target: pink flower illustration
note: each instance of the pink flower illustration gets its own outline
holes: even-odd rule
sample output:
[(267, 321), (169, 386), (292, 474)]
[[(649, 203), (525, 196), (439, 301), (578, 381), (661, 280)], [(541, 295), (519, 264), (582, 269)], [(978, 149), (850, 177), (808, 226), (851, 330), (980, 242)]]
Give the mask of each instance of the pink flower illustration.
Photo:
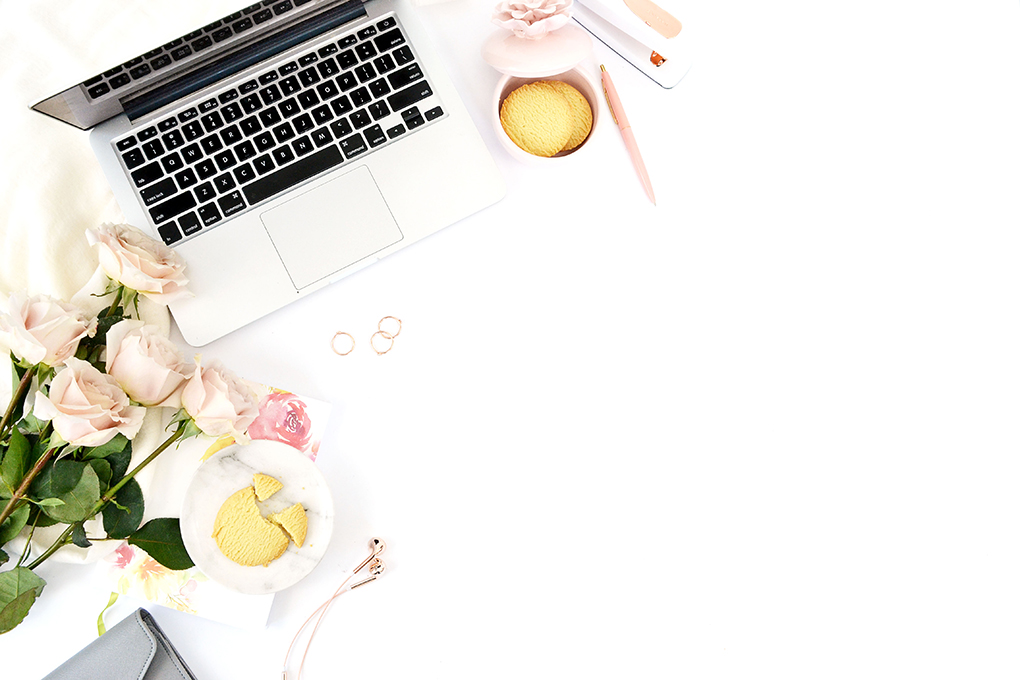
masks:
[(114, 568), (121, 569), (126, 569), (135, 556), (135, 550), (126, 541), (107, 559), (114, 562)]
[(259, 414), (247, 429), (248, 436), (253, 439), (272, 440), (282, 442), (302, 451), (308, 448), (312, 433), (312, 422), (306, 411), (307, 405), (294, 395), (289, 393), (270, 393), (259, 403)]

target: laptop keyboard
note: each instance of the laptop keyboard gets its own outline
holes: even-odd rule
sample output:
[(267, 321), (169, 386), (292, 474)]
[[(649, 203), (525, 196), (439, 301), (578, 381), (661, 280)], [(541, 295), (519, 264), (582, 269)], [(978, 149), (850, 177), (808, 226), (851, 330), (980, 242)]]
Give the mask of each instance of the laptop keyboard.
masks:
[(138, 131), (113, 141), (133, 186), (165, 244), (171, 245), (194, 237), (296, 185), (413, 132), (445, 114), (395, 17), (390, 16), (323, 44), (292, 61), (260, 71), (240, 84), (222, 89), (192, 108), (156, 119)]

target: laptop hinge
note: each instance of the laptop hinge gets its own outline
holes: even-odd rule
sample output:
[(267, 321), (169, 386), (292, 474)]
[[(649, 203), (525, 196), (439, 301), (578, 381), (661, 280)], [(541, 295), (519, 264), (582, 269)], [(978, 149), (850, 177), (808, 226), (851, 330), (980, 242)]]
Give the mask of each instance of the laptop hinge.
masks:
[(240, 50), (203, 65), (172, 80), (122, 102), (124, 112), (132, 121), (243, 70), (252, 65), (276, 55), (330, 30), (368, 14), (361, 2), (346, 2), (336, 7), (287, 27), (281, 31), (243, 46)]

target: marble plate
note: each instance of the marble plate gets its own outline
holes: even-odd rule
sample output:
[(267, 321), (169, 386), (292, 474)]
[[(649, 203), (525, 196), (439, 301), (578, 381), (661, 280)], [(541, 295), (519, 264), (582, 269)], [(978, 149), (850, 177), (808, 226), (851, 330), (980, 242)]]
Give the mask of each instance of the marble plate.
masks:
[[(264, 594), (276, 592), (294, 584), (312, 571), (326, 551), (333, 531), (334, 513), (331, 493), (321, 472), (306, 455), (283, 443), (265, 440), (254, 440), (246, 445), (232, 445), (214, 454), (196, 472), (186, 492), (181, 512), (181, 530), (184, 543), (196, 566), (209, 578), (225, 586), (246, 594)], [(270, 475), (283, 483), (283, 489), (258, 505), (264, 517), (300, 501), (305, 509), (308, 521), (307, 536), (301, 549), (291, 542), (286, 552), (267, 566), (242, 566), (230, 560), (221, 553), (212, 535), (215, 518), (223, 502), (236, 491), (251, 485), (255, 472)]]

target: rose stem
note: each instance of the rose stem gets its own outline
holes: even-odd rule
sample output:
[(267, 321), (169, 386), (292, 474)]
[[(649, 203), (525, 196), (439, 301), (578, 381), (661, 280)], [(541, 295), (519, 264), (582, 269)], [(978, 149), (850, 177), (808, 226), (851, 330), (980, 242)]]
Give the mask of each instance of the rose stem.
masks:
[(18, 404), (24, 399), (25, 395), (38, 368), (38, 365), (34, 365), (27, 369), (15, 391), (0, 423), (0, 438), (6, 432), (8, 425), (12, 425), (13, 415)]
[(24, 478), (2, 512), (0, 512), (0, 525), (14, 512), (16, 504), (22, 499), (30, 484), (42, 469), (60, 447), (53, 447), (44, 453), (29, 472)]
[[(103, 509), (115, 496), (116, 492), (120, 490), (124, 485), (168, 447), (183, 436), (185, 429), (185, 424), (181, 423), (176, 431), (171, 435), (151, 454), (131, 471), (126, 474), (124, 478), (113, 487), (99, 500), (85, 519), (91, 519)], [(61, 547), (69, 542), (74, 526), (73, 524), (68, 526), (65, 530), (43, 554), (28, 565), (28, 569), (34, 569)]]

